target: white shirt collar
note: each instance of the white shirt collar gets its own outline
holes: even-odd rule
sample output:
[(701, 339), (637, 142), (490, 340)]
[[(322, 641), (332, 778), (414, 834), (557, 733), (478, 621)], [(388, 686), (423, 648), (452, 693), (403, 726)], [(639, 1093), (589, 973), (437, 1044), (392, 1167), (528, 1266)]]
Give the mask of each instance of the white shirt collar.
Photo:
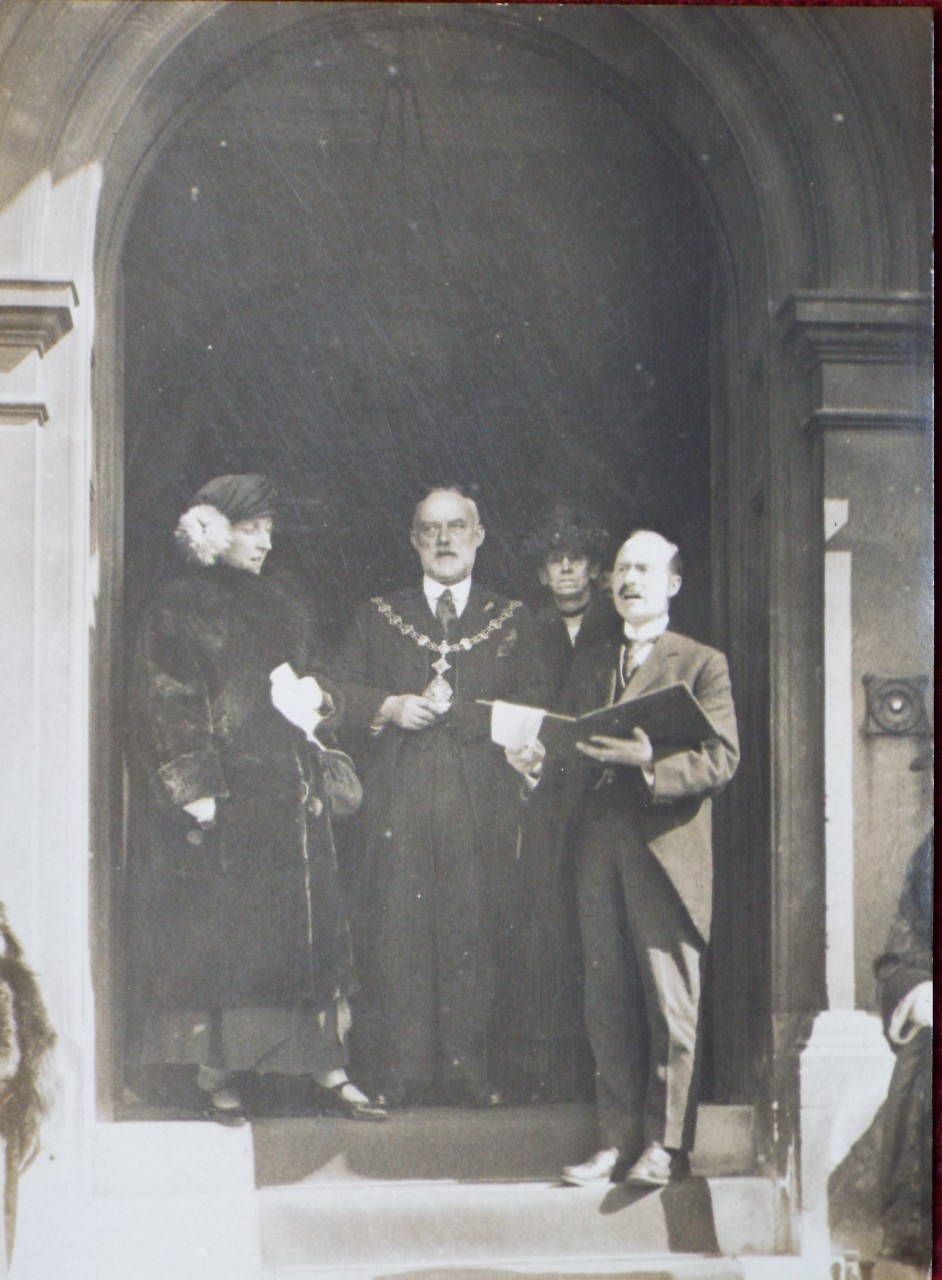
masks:
[(457, 583), (449, 585), (440, 583), (432, 579), (427, 575), (423, 575), (423, 592), (428, 603), (430, 609), (434, 615), (437, 602), (442, 593), (447, 589), (451, 591), (457, 615), (461, 616), (467, 604), (473, 580), (470, 576)]
[(623, 626), (624, 636), (628, 642), (651, 643), (664, 633), (669, 624), (669, 616), (665, 614), (659, 617), (637, 626), (625, 622)]

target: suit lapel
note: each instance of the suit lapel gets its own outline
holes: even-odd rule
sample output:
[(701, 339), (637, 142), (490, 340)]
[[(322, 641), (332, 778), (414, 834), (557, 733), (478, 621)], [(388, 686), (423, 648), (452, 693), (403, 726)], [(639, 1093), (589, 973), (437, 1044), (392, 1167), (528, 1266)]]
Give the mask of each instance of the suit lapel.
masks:
[[(472, 636), (484, 628), (494, 613), (493, 603), (488, 592), (473, 582), (466, 606), (460, 618), (455, 633), (455, 638), (459, 639)], [(486, 612), (487, 604), (491, 604), (490, 612)]]
[(403, 590), (391, 602), (393, 612), (399, 614), (404, 622), (412, 626), (421, 634), (425, 634), (436, 640), (440, 638), (441, 630), (436, 618), (429, 608), (424, 594), (421, 588)]
[(673, 633), (665, 631), (655, 642), (647, 659), (629, 682), (619, 701), (629, 701), (639, 696), (656, 685), (673, 682), (670, 676), (670, 661), (678, 653)]

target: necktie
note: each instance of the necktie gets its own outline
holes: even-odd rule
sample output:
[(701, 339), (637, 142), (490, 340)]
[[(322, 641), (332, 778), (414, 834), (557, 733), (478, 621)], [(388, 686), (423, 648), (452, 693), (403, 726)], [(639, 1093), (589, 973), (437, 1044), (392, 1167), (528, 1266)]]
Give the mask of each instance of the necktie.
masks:
[(436, 604), (436, 618), (441, 626), (446, 640), (450, 639), (458, 617), (451, 590), (446, 588), (439, 597)]
[(642, 646), (638, 641), (628, 640), (623, 647), (620, 674), (622, 688), (625, 688), (640, 664), (637, 660), (637, 655)]

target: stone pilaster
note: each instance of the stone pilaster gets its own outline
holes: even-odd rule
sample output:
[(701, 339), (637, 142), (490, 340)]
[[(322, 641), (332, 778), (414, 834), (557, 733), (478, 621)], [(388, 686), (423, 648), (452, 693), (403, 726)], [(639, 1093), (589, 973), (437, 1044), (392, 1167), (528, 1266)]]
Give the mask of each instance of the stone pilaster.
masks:
[[(921, 295), (853, 296), (799, 293), (791, 297), (780, 312), (793, 343), (801, 429), (818, 440), (824, 500), (821, 563), (823, 587), (825, 826), (824, 839), (827, 1008), (819, 1013), (800, 1056), (799, 1077), (801, 1240), (803, 1252), (824, 1257), (829, 1253), (828, 1178), (872, 1122), (886, 1094), (893, 1063), (877, 1015), (859, 1007), (856, 969), (857, 875), (867, 833), (859, 830), (855, 800), (857, 740), (862, 730), (856, 707), (853, 552), (841, 532), (853, 519), (853, 473), (847, 469), (847, 433), (918, 431), (927, 425), (929, 414), (929, 300)], [(831, 445), (839, 433), (845, 440), (840, 466), (829, 466)]]

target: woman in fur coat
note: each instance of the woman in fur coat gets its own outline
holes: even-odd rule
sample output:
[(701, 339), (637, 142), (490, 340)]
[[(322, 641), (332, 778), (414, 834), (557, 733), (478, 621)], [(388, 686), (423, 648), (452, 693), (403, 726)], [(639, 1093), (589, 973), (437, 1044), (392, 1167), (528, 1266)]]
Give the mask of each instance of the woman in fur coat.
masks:
[(352, 965), (348, 927), (341, 895), (321, 751), (313, 730), (336, 710), (313, 674), (317, 658), (312, 618), (296, 582), (262, 572), (270, 547), (276, 495), (271, 480), (257, 475), (226, 475), (206, 483), (181, 515), (175, 536), (189, 568), (159, 589), (144, 616), (132, 663), (128, 726), (131, 803), (128, 871), (130, 954), (134, 971), (131, 1058), (139, 1065), (195, 1063), (204, 1114), (223, 1123), (241, 1123), (245, 1113), (231, 1075), (248, 1070), (312, 1076), (342, 1113), (358, 1120), (385, 1117), (348, 1079), (345, 1071)]

